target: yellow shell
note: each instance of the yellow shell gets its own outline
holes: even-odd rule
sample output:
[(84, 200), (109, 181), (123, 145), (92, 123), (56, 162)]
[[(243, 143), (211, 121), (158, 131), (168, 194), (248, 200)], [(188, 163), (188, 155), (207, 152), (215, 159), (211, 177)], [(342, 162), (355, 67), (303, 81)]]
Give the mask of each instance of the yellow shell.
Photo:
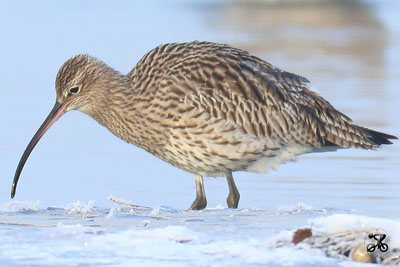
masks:
[(371, 263), (375, 262), (374, 261), (373, 256), (369, 253), (367, 251), (364, 245), (365, 244), (360, 244), (352, 248), (349, 256), (350, 260), (358, 262)]

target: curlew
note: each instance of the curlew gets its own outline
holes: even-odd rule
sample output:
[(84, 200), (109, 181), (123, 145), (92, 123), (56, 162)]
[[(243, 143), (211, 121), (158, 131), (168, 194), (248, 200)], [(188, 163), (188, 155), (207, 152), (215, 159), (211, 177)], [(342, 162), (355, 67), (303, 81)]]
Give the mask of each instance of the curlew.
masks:
[(382, 144), (391, 144), (390, 139), (398, 139), (394, 136), (379, 132), (354, 124), (350, 118), (337, 110), (326, 100), (310, 89), (308, 80), (298, 75), (284, 71), (247, 52), (228, 45), (197, 41), (185, 43), (173, 43), (161, 45), (148, 52), (127, 75), (122, 74), (91, 55), (77, 55), (66, 61), (59, 70), (55, 82), (56, 102), (51, 112), (30, 141), (19, 162), (12, 185), (11, 197), (14, 197), (21, 171), (29, 155), (41, 137), (57, 119), (70, 110), (78, 110), (89, 115), (120, 138), (143, 149), (178, 168), (195, 174), (196, 198), (189, 209), (204, 209), (207, 203), (202, 176), (225, 176), (229, 185), (228, 208), (237, 208), (240, 196), (232, 175), (236, 171), (244, 171), (264, 173), (272, 167), (306, 153), (336, 150), (342, 148), (376, 149)]

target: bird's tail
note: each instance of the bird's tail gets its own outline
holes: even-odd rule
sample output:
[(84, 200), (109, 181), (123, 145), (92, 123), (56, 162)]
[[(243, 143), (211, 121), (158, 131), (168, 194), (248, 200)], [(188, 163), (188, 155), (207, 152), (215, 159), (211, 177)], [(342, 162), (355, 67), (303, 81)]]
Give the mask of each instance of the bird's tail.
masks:
[(398, 139), (396, 136), (380, 132), (369, 129), (364, 127), (360, 127), (366, 134), (367, 135), (366, 137), (372, 142), (379, 146), (379, 145), (386, 144), (392, 144), (391, 139)]
[[(376, 131), (371, 129), (356, 125), (352, 124), (348, 124), (347, 129), (342, 131), (340, 135), (335, 132), (335, 134), (332, 132), (328, 132), (326, 138), (325, 138), (323, 147), (336, 148), (336, 149), (343, 148), (349, 148), (353, 147), (367, 149), (374, 149), (378, 148), (381, 144), (392, 144), (391, 139), (398, 139), (396, 136)], [(351, 129), (351, 131), (348, 130)]]

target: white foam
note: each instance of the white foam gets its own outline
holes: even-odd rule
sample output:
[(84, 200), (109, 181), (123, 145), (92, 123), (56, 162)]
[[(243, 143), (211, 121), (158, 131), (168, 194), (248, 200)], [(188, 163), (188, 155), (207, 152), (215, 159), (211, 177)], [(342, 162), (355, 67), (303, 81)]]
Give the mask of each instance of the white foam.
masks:
[(201, 235), (186, 228), (187, 227), (177, 226), (166, 226), (168, 227), (149, 230), (139, 231), (135, 233), (135, 236), (145, 238), (152, 239), (167, 240), (171, 240), (179, 242), (184, 242), (197, 241), (201, 239), (200, 237)]
[(70, 214), (83, 214), (92, 213), (94, 201), (90, 201), (86, 204), (81, 204), (79, 200), (74, 203), (68, 204), (66, 208), (64, 209)]
[(39, 210), (37, 206), (38, 204), (33, 203), (29, 202), (11, 201), (13, 202), (7, 202), (1, 205), (0, 207), (0, 211), (3, 212), (9, 212), (28, 211), (37, 211)]
[(115, 211), (116, 211), (115, 207), (112, 207), (109, 212), (105, 218), (106, 221), (111, 220), (115, 218)]
[[(256, 265), (275, 265), (332, 266), (345, 263), (326, 257), (321, 250), (312, 248), (305, 245), (301, 249), (290, 242), (296, 227), (274, 233), (273, 229), (257, 228), (248, 235), (240, 236), (241, 231), (253, 228), (255, 223), (271, 224), (271, 214), (265, 211), (258, 211), (256, 216), (252, 210), (235, 213), (234, 219), (224, 210), (207, 210), (201, 213), (160, 213), (155, 220), (152, 216), (146, 218), (140, 217), (135, 226), (129, 226), (135, 216), (123, 217), (114, 217), (115, 208), (103, 217), (112, 218), (123, 228), (118, 228), (107, 222), (102, 226), (95, 227), (78, 224), (71, 225), (60, 223), (55, 227), (44, 227), (38, 228), (26, 227), (11, 231), (0, 231), (0, 260), (12, 260), (20, 265), (90, 265), (95, 266), (107, 264), (128, 266), (137, 264), (166, 265), (211, 265), (215, 264), (243, 266)], [(309, 224), (316, 230), (331, 233), (345, 230), (367, 228), (383, 228), (390, 236), (396, 246), (400, 238), (400, 220), (377, 218), (347, 214), (336, 214), (309, 220)], [(284, 208), (285, 211), (304, 211), (315, 210), (312, 206), (301, 203), (293, 207)], [(76, 201), (68, 211), (75, 210), (81, 212), (87, 207), (91, 207), (91, 203), (83, 205)], [(277, 248), (272, 245), (278, 240), (285, 240), (288, 245)], [(212, 224), (202, 222), (196, 227), (191, 224), (205, 219)], [(277, 216), (272, 216), (279, 223), (285, 223)], [(160, 224), (172, 224), (168, 226), (160, 226)], [(235, 227), (235, 219), (239, 223)], [(244, 217), (237, 218), (244, 213)], [(245, 221), (246, 227), (242, 226)], [(226, 234), (232, 232), (236, 234)]]
[[(280, 213), (298, 213), (310, 211), (317, 211), (313, 206), (303, 203), (299, 203), (297, 204), (292, 206), (290, 205), (285, 205), (277, 208), (277, 211)], [(327, 212), (323, 209), (318, 209), (318, 211), (322, 212)]]

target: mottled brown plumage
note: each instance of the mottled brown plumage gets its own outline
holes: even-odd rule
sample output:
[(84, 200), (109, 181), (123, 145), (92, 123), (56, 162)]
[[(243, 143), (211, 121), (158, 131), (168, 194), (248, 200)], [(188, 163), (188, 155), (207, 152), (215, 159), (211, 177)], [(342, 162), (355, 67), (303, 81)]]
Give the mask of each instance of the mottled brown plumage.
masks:
[[(191, 208), (196, 209), (205, 208), (206, 202), (202, 176), (227, 176), (229, 187), (228, 206), (237, 208), (239, 194), (232, 177), (233, 171), (245, 171), (266, 172), (270, 168), (303, 153), (353, 147), (373, 150), (382, 144), (392, 144), (389, 140), (396, 137), (355, 125), (348, 117), (335, 109), (331, 104), (309, 88), (309, 81), (305, 78), (279, 69), (247, 52), (227, 45), (196, 41), (188, 43), (176, 43), (161, 45), (147, 53), (127, 75), (123, 75), (92, 56), (78, 55), (70, 59), (60, 68), (56, 80), (57, 102), (52, 118), (44, 127), (43, 133), (58, 117), (67, 111), (76, 109), (88, 114), (123, 140), (142, 148), (173, 165), (196, 175), (197, 197)], [(24, 162), (40, 137), (42, 132), (23, 156), (13, 186), (14, 190)]]

